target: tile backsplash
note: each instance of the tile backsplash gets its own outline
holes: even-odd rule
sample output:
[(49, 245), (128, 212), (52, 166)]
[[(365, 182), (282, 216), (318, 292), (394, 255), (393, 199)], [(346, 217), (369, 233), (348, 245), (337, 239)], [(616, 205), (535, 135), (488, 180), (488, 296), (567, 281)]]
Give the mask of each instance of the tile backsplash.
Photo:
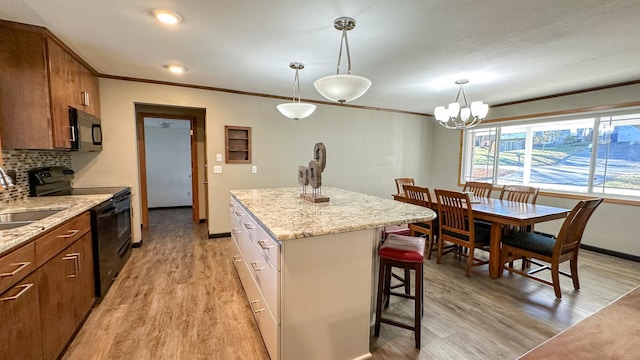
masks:
[(62, 151), (18, 150), (1, 150), (4, 170), (15, 170), (17, 174), (16, 185), (13, 187), (0, 192), (0, 204), (19, 200), (29, 196), (29, 187), (27, 170), (38, 167), (49, 166), (66, 166), (71, 167), (71, 160), (70, 153)]

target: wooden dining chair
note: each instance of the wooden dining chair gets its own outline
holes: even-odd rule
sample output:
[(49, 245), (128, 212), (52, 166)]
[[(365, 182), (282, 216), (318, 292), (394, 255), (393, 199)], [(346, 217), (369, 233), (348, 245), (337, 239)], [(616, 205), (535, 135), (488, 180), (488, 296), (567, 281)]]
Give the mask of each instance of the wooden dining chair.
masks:
[[(580, 201), (572, 210), (564, 222), (557, 236), (535, 232), (517, 232), (502, 237), (501, 262), (504, 269), (532, 279), (554, 287), (556, 299), (562, 297), (559, 280), (559, 273), (572, 278), (575, 290), (580, 288), (577, 263), (579, 250), (584, 230), (589, 219), (595, 210), (604, 199), (598, 198)], [(513, 260), (522, 258), (532, 262), (542, 267), (528, 271), (520, 270), (513, 268)], [(551, 270), (552, 281), (548, 281), (533, 274), (546, 269)], [(559, 270), (559, 264), (568, 260), (570, 261), (570, 274)], [(544, 265), (530, 259), (536, 259), (548, 263)]]
[(535, 204), (538, 196), (539, 188), (530, 186), (514, 185), (504, 185), (501, 190), (499, 199), (517, 202)]
[(464, 186), (463, 192), (473, 192), (475, 197), (480, 197), (489, 198), (493, 188), (493, 183), (488, 183), (471, 181), (467, 181)]
[[(431, 259), (433, 250), (437, 250), (437, 239), (439, 228), (439, 222), (437, 218), (429, 221), (409, 224), (410, 236), (420, 236), (420, 234), (424, 235), (428, 241), (427, 246), (427, 258)], [(411, 185), (404, 185), (405, 196), (410, 199), (409, 203), (437, 210), (437, 205), (433, 203), (430, 192), (428, 188)]]
[[(440, 222), (438, 242), (438, 246), (437, 263), (441, 263), (445, 241), (458, 245), (449, 249), (446, 253), (451, 252), (467, 257), (466, 276), (470, 276), (470, 271), (472, 267), (483, 265), (489, 261), (473, 257), (476, 248), (488, 247), (490, 242), (490, 230), (480, 227), (475, 226), (471, 204), (468, 193), (436, 189), (435, 191), (438, 207), (438, 217)], [(468, 249), (468, 254), (461, 250)]]
[(404, 194), (403, 185), (414, 185), (414, 179), (412, 178), (396, 178), (395, 181), (396, 186), (397, 190), (397, 194)]

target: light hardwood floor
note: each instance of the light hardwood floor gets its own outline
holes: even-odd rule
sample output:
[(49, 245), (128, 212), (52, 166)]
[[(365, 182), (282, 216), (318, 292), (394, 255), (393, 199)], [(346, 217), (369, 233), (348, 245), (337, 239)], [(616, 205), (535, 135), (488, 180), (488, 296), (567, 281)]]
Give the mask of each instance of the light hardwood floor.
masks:
[[(133, 250), (132, 256), (106, 297), (92, 312), (62, 359), (269, 359), (231, 261), (232, 246), (230, 238), (208, 239), (205, 224), (191, 224), (190, 209), (150, 211), (150, 229), (143, 234), (143, 247)], [(568, 278), (562, 280), (563, 299), (555, 300), (553, 288), (516, 275), (506, 275), (500, 280), (490, 280), (487, 267), (475, 268), (468, 279), (464, 274), (464, 261), (447, 254), (443, 259), (443, 264), (437, 265), (434, 259), (425, 261), (425, 312), (422, 321), (422, 350), (414, 349), (413, 332), (383, 324), (379, 338), (371, 337), (372, 359), (514, 359), (562, 330), (588, 316), (640, 284), (640, 264), (604, 255), (582, 250), (579, 268), (582, 290), (574, 291)], [(412, 316), (413, 306), (411, 301), (393, 297), (388, 312), (408, 321)]]

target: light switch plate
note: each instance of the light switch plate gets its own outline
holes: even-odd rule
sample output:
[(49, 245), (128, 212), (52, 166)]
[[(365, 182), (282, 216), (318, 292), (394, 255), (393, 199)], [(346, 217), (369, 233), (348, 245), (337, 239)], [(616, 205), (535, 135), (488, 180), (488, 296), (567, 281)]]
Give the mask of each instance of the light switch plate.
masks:
[(220, 162), (221, 160), (222, 162), (222, 154), (216, 154), (216, 161)]
[(213, 167), (213, 172), (216, 174), (221, 174), (222, 172), (222, 166), (217, 165)]
[(255, 174), (256, 172), (257, 174), (257, 166), (255, 165), (253, 165), (251, 169), (251, 172)]

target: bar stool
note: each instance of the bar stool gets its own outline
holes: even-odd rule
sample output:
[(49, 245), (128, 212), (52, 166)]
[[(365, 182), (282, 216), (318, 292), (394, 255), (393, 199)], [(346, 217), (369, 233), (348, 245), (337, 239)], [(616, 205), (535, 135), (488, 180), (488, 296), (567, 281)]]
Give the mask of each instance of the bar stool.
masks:
[[(425, 246), (425, 239), (420, 237), (413, 237), (394, 234), (390, 234), (381, 246), (378, 252), (380, 261), (375, 326), (375, 337), (379, 336), (381, 323), (385, 323), (407, 329), (415, 332), (415, 344), (417, 349), (420, 349), (421, 326), (421, 319), (423, 311), (423, 265)], [(415, 304), (414, 321), (414, 325), (409, 325), (387, 318), (382, 318), (382, 312), (383, 302), (385, 308), (389, 306), (389, 299), (391, 295), (398, 296), (414, 300)], [(415, 295), (393, 292), (390, 285), (393, 267), (415, 271)]]

